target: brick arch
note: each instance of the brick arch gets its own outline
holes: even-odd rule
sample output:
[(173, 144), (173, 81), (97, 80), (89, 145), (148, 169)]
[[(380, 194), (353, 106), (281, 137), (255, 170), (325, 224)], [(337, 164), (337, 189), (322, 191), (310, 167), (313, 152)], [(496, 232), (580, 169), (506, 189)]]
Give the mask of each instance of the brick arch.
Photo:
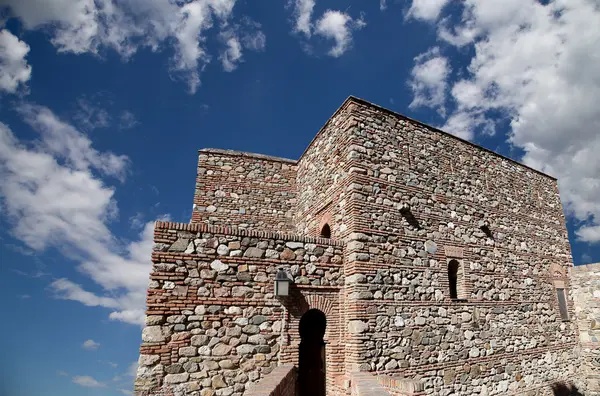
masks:
[(318, 309), (324, 313), (326, 317), (330, 316), (332, 312), (332, 302), (324, 296), (316, 294), (309, 294), (305, 296), (307, 304), (303, 306), (301, 312), (300, 310), (300, 315), (302, 315), (310, 309)]
[(319, 236), (321, 235), (321, 232), (325, 224), (329, 225), (330, 230), (333, 232), (333, 228), (332, 221), (331, 213), (327, 212), (323, 213), (320, 219), (318, 224), (318, 228), (316, 231), (316, 235)]
[(566, 277), (565, 272), (563, 268), (557, 264), (551, 264), (548, 270), (551, 278), (564, 278)]

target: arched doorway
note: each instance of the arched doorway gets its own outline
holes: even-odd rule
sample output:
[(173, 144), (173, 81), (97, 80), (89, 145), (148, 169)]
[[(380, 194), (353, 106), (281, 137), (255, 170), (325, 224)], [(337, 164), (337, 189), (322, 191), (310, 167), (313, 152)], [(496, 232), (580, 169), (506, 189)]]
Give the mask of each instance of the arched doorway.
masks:
[(325, 223), (322, 228), (320, 234), (321, 237), (324, 238), (331, 238), (331, 229), (329, 225), (330, 224)]
[(325, 396), (325, 346), (323, 338), (325, 333), (326, 325), (326, 318), (324, 313), (317, 309), (309, 309), (301, 318), (299, 326), (299, 331), (301, 339), (299, 347), (299, 363), (298, 372), (299, 396)]

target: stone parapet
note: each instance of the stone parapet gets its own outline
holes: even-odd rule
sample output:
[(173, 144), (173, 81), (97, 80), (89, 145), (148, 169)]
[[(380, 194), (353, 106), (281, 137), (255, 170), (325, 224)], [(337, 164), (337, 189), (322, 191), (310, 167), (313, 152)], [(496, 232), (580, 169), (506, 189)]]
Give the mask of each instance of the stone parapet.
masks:
[(371, 373), (361, 372), (363, 373), (353, 373), (348, 375), (350, 382), (350, 396), (392, 396), (392, 394), (383, 384), (379, 382), (377, 376)]
[(196, 185), (191, 223), (205, 223), (213, 225), (234, 225), (238, 227), (254, 230), (271, 231), (275, 230), (288, 231), (295, 230), (293, 219), (296, 200), (296, 166), (295, 161), (272, 157), (224, 150), (211, 149), (199, 151)]
[(296, 396), (296, 368), (292, 365), (284, 365), (276, 368), (259, 382), (251, 386), (244, 392), (244, 396)]

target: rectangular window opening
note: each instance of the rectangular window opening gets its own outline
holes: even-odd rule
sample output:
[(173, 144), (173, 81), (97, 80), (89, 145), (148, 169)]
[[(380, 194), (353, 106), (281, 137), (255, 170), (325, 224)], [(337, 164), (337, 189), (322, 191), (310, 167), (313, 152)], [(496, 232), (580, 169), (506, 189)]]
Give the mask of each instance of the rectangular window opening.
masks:
[(565, 290), (562, 288), (557, 288), (556, 291), (557, 291), (557, 295), (559, 306), (560, 313), (562, 321), (568, 321), (569, 317), (566, 299)]

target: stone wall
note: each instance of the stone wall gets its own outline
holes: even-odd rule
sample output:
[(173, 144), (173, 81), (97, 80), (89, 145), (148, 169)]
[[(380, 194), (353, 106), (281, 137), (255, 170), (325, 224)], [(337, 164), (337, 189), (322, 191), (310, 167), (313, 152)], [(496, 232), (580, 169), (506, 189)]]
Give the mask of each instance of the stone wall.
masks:
[(585, 265), (573, 267), (571, 275), (571, 282), (572, 286), (571, 295), (573, 296), (575, 308), (575, 318), (578, 324), (582, 358), (579, 364), (579, 368), (588, 386), (590, 393), (585, 395), (600, 395), (600, 263)]
[[(288, 236), (283, 234), (251, 231), (229, 227), (216, 227), (203, 224), (185, 224), (157, 222), (155, 229), (155, 248), (152, 256), (153, 266), (148, 289), (146, 326), (143, 331), (136, 387), (138, 393), (155, 389), (166, 389), (176, 395), (241, 395), (252, 382), (258, 381), (273, 370), (278, 364), (297, 363), (299, 338), (298, 325), (301, 315), (311, 308), (319, 308), (329, 316), (326, 339), (330, 345), (331, 362), (341, 361), (339, 310), (335, 299), (343, 282), (342, 247), (331, 240)], [(284, 303), (273, 296), (274, 277), (278, 268), (285, 268), (293, 277), (295, 286), (289, 298), (290, 302)], [(340, 369), (334, 365), (327, 368), (333, 372)]]
[(297, 178), (298, 198), (296, 210), (296, 231), (303, 235), (318, 236), (326, 223), (331, 227), (332, 236), (336, 238), (342, 238), (347, 229), (347, 214), (345, 209), (350, 159), (348, 155), (351, 144), (351, 134), (346, 132), (353, 126), (353, 120), (349, 115), (348, 106), (343, 106), (322, 128), (306, 150), (298, 162)]
[[(346, 367), (350, 370), (366, 370), (389, 375), (419, 376), (423, 380), (426, 394), (484, 395), (531, 392), (538, 394), (550, 393), (550, 386), (554, 381), (574, 379), (577, 337), (576, 322), (561, 320), (554, 282), (569, 283), (566, 274), (572, 261), (556, 180), (449, 135), (361, 101), (353, 101), (348, 111), (357, 124), (346, 132), (351, 135), (349, 197), (346, 207), (349, 216), (345, 266), (346, 279), (345, 310), (350, 332), (346, 350)], [(458, 300), (452, 300), (449, 291), (448, 262), (458, 261)], [(556, 280), (549, 269), (557, 267), (560, 274)], [(573, 312), (572, 300), (568, 299), (569, 311)]]
[[(297, 161), (219, 150), (200, 150), (193, 224), (157, 223), (148, 301), (147, 326), (144, 332), (136, 390), (166, 387), (176, 394), (237, 396), (270, 373), (277, 365), (298, 363), (299, 320), (312, 307), (326, 314), (326, 382), (328, 395), (340, 395), (351, 389), (349, 378), (366, 371), (380, 377), (417, 379), (427, 395), (549, 395), (554, 382), (573, 382), (587, 392), (578, 360), (583, 352), (590, 371), (597, 352), (595, 346), (579, 351), (584, 332), (595, 344), (596, 330), (580, 323), (596, 318), (595, 300), (587, 293), (594, 283), (570, 285), (571, 253), (556, 180), (460, 139), (358, 99), (350, 98), (340, 107)], [(282, 266), (295, 278), (290, 297), (273, 298), (274, 274)], [(557, 295), (565, 290), (568, 317), (561, 317)], [(318, 238), (324, 224), (330, 225), (332, 239)], [(592, 378), (586, 370), (584, 380)]]
[(200, 150), (199, 155), (192, 223), (204, 223), (212, 225), (223, 225), (255, 230), (289, 232), (295, 230), (293, 219), (296, 200), (296, 161), (257, 154), (250, 154), (227, 150), (206, 149)]

